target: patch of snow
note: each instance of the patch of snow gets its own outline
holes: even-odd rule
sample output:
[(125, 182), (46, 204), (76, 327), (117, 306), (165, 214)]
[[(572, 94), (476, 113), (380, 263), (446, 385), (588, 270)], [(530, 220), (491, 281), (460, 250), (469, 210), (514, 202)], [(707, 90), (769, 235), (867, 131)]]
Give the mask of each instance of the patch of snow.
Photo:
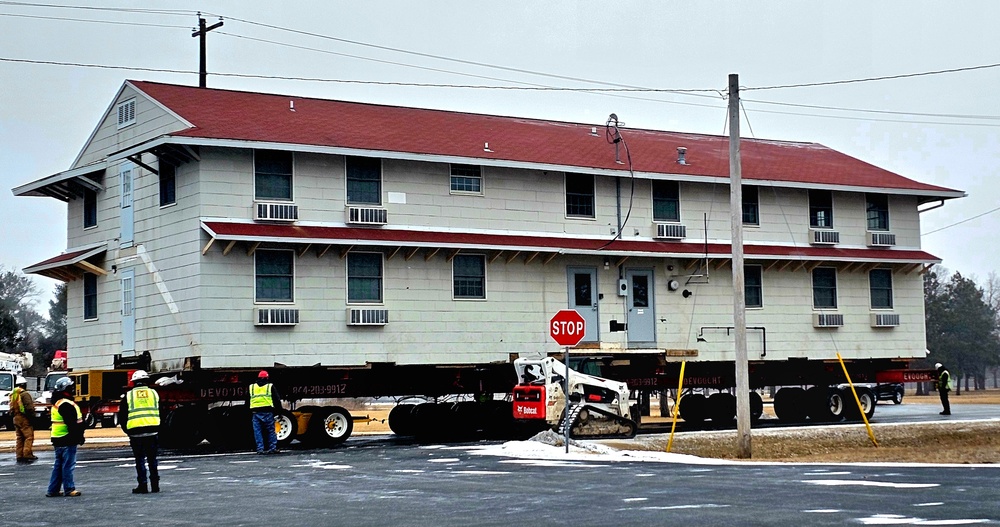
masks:
[(456, 458), (440, 458), (438, 459), (433, 459), (429, 460), (429, 462), (434, 463), (457, 463), (461, 461), (460, 459)]
[(863, 480), (802, 480), (803, 483), (826, 486), (859, 486), (882, 487), (905, 489), (930, 488), (941, 486), (937, 483), (898, 483)]
[(964, 519), (942, 520), (929, 520), (892, 514), (877, 514), (866, 518), (859, 518), (858, 521), (866, 525), (900, 525), (904, 524), (911, 525), (965, 525), (987, 523), (992, 520), (980, 519)]
[(805, 510), (801, 512), (808, 513), (835, 513), (842, 512), (838, 509), (815, 509), (811, 510)]

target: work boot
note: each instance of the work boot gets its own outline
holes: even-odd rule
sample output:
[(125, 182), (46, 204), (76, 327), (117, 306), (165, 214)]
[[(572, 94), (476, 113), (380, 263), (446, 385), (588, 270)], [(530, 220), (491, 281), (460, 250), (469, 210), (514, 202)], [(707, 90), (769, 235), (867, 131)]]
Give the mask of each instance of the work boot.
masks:
[(146, 483), (140, 483), (136, 488), (132, 489), (132, 493), (135, 494), (147, 494), (149, 491)]
[(158, 479), (156, 480), (151, 480), (151, 492), (154, 493), (159, 493), (160, 491), (159, 485), (159, 481)]

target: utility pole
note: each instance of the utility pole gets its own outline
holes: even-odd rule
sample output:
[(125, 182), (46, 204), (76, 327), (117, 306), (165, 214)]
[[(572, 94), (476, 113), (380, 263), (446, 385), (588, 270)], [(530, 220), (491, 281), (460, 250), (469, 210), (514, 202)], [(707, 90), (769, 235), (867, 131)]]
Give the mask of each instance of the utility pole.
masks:
[(738, 449), (737, 456), (741, 458), (752, 458), (751, 446), (749, 396), (748, 361), (746, 331), (744, 259), (743, 255), (741, 165), (740, 148), (739, 87), (738, 74), (730, 74), (728, 78), (729, 98), (728, 110), (730, 135), (729, 144), (731, 195), (732, 268), (734, 311), (734, 334), (736, 381)]
[(207, 27), (205, 19), (201, 17), (201, 12), (198, 13), (199, 21), (199, 29), (193, 31), (192, 37), (200, 37), (200, 56), (199, 79), (199, 87), (203, 88), (207, 87), (206, 41), (207, 33), (219, 27), (223, 26), (223, 21), (221, 19), (217, 23)]

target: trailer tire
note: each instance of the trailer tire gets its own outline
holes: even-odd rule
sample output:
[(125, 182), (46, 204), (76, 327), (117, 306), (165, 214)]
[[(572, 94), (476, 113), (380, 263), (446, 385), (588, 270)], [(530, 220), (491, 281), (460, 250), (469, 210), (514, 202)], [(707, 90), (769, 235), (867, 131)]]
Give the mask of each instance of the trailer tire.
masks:
[(101, 428), (115, 428), (119, 426), (119, 421), (117, 412), (109, 416), (105, 416), (101, 418)]
[(484, 435), (489, 438), (494, 439), (506, 439), (514, 437), (517, 433), (518, 429), (517, 423), (513, 417), (513, 403), (509, 401), (503, 401), (493, 400), (484, 404), (483, 423)]
[(785, 422), (801, 422), (805, 420), (807, 416), (806, 407), (804, 403), (805, 390), (797, 387), (786, 387), (778, 390), (774, 397), (773, 405), (775, 413), (778, 419)]
[(482, 405), (473, 401), (462, 401), (454, 403), (450, 407), (450, 427), (455, 438), (460, 440), (471, 439), (475, 437), (479, 432), (481, 427)]
[(755, 391), (750, 391), (749, 396), (750, 418), (752, 423), (758, 422), (761, 418), (763, 414), (763, 400), (759, 393)]
[(297, 419), (290, 411), (282, 409), (275, 412), (275, 423), (277, 443), (279, 448), (285, 448), (296, 438), (297, 432)]
[(341, 444), (349, 438), (353, 430), (353, 419), (349, 411), (339, 406), (321, 407), (311, 415), (307, 432), (311, 443), (324, 447), (331, 447)]
[(84, 417), (84, 422), (85, 428), (90, 429), (96, 428), (98, 421), (96, 414), (93, 410), (93, 408), (91, 408)]
[(733, 394), (722, 392), (718, 392), (708, 397), (707, 402), (707, 412), (710, 420), (715, 424), (724, 424), (732, 422), (736, 416), (736, 398)]
[(399, 404), (392, 408), (388, 416), (388, 423), (391, 431), (395, 434), (401, 436), (410, 436), (414, 435), (414, 418), (413, 413), (417, 405), (411, 404)]
[(693, 393), (681, 397), (680, 402), (680, 416), (685, 422), (694, 424), (703, 422), (707, 416), (707, 411), (708, 401), (704, 394), (698, 393)]
[(867, 419), (873, 416), (877, 400), (873, 391), (865, 387), (856, 387), (857, 395), (862, 407), (860, 411), (851, 392), (849, 387), (842, 389), (844, 399), (848, 402), (847, 408), (845, 412), (845, 417), (850, 420), (861, 420), (861, 410), (863, 410)]
[(192, 448), (201, 442), (204, 438), (203, 432), (205, 420), (204, 411), (198, 407), (188, 406), (182, 406), (176, 408), (168, 413), (163, 420), (160, 436), (161, 443), (166, 448)]
[(807, 411), (810, 419), (819, 422), (836, 422), (843, 419), (846, 412), (847, 402), (842, 391), (836, 388), (819, 385), (810, 388), (806, 391)]

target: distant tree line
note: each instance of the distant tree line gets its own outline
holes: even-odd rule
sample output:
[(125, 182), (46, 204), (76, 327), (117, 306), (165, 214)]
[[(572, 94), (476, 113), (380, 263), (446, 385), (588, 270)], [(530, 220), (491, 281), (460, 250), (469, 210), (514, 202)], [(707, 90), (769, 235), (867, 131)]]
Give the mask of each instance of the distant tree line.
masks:
[(944, 363), (953, 376), (956, 394), (960, 394), (962, 390), (985, 389), (988, 376), (992, 376), (993, 387), (997, 387), (997, 376), (1000, 363), (1000, 277), (992, 272), (983, 286), (957, 272), (949, 274), (948, 270), (940, 267), (924, 274), (925, 311), (927, 347), (929, 351), (927, 367), (932, 367), (935, 362)]
[(49, 302), (48, 318), (43, 317), (36, 309), (40, 292), (37, 285), (29, 278), (19, 272), (0, 266), (0, 352), (13, 353), (29, 353), (33, 355), (34, 365), (27, 373), (31, 375), (40, 375), (44, 373), (56, 350), (66, 348), (66, 309), (67, 305), (65, 284), (59, 284), (56, 289), (54, 299)]

